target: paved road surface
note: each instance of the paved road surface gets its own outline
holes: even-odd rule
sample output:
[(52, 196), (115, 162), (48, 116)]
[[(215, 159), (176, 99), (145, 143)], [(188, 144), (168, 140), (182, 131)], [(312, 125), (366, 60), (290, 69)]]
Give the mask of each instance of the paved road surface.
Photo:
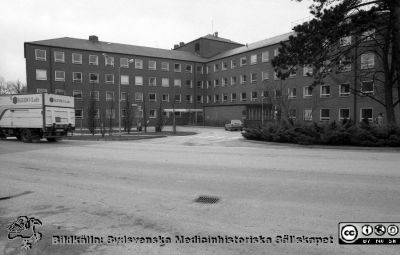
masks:
[[(160, 138), (150, 140), (111, 142), (66, 141), (57, 144), (43, 143), (24, 144), (14, 140), (0, 141), (0, 199), (0, 254), (24, 254), (19, 248), (21, 240), (7, 240), (5, 225), (21, 214), (38, 218), (44, 223), (39, 229), (43, 234), (43, 239), (33, 246), (30, 254), (398, 254), (399, 248), (387, 246), (338, 246), (337, 241), (338, 221), (400, 221), (400, 153), (395, 150), (383, 150), (327, 149), (267, 144), (243, 140), (238, 132), (226, 132), (222, 129), (210, 128), (194, 128), (199, 134), (193, 136)], [(332, 238), (334, 243), (322, 244), (192, 244), (175, 244), (175, 236), (238, 236), (243, 237), (263, 235), (274, 239), (276, 235), (317, 236)], [(159, 237), (172, 238), (172, 244), (139, 244), (51, 245), (52, 235), (92, 235), (104, 238), (108, 236)], [(202, 195), (219, 197), (218, 204), (204, 204), (193, 202)]]

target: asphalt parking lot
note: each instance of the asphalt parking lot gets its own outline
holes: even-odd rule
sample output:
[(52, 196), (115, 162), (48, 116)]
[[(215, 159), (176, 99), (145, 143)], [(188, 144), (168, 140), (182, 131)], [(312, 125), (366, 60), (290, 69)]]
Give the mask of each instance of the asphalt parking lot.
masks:
[[(20, 254), (21, 239), (8, 240), (6, 226), (20, 215), (39, 218), (43, 224), (37, 228), (44, 236), (28, 251), (34, 254), (399, 254), (395, 246), (370, 246), (338, 245), (338, 223), (342, 221), (400, 221), (400, 189), (399, 154), (397, 150), (325, 148), (268, 144), (244, 140), (239, 132), (225, 132), (223, 128), (179, 127), (182, 131), (193, 130), (197, 135), (129, 141), (78, 141), (68, 140), (57, 143), (38, 143), (26, 144), (10, 139), (0, 142), (0, 251), (6, 254)], [(195, 242), (197, 237), (212, 237), (217, 236), (237, 238), (272, 237), (273, 243), (257, 243), (250, 238), (244, 243), (215, 244)], [(54, 238), (61, 236), (88, 236), (105, 238), (102, 243), (63, 245), (57, 244)], [(326, 238), (327, 243), (277, 243), (276, 238), (284, 235), (306, 238), (318, 237)], [(148, 237), (154, 238), (153, 243), (123, 242), (127, 236), (136, 241)], [(201, 203), (209, 197), (214, 198), (213, 203)]]

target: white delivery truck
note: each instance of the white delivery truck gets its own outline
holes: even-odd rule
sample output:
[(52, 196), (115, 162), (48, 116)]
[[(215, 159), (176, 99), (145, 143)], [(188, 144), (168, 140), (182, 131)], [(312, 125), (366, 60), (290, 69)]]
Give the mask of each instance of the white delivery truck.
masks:
[(32, 139), (38, 139), (45, 138), (50, 142), (56, 141), (66, 136), (75, 129), (75, 120), (74, 97), (52, 94), (43, 93), (41, 94), (32, 94), (4, 95), (0, 96), (0, 138), (11, 136), (16, 137), (24, 142), (32, 142)]

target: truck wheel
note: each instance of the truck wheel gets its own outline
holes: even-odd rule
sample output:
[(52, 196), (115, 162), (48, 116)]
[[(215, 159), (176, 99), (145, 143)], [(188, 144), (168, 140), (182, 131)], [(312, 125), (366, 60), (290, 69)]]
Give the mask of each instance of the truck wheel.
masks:
[(30, 129), (22, 129), (21, 132), (21, 140), (25, 143), (31, 143), (32, 141), (32, 135)]

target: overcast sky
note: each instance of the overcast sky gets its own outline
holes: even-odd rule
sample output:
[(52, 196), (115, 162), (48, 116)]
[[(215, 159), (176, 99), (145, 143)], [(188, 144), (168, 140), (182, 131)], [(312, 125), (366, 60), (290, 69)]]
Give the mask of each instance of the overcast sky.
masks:
[(103, 41), (169, 49), (175, 44), (181, 42), (188, 42), (200, 37), (217, 31), (221, 37), (245, 44), (261, 40), (291, 31), (292, 23), (310, 17), (308, 7), (312, 0), (304, 0), (300, 3), (292, 0), (68, 0), (0, 0), (0, 14), (0, 75), (9, 81), (20, 80), (26, 83), (25, 62), (23, 51), (23, 43), (33, 41), (63, 37), (86, 38), (90, 35), (96, 35)]

